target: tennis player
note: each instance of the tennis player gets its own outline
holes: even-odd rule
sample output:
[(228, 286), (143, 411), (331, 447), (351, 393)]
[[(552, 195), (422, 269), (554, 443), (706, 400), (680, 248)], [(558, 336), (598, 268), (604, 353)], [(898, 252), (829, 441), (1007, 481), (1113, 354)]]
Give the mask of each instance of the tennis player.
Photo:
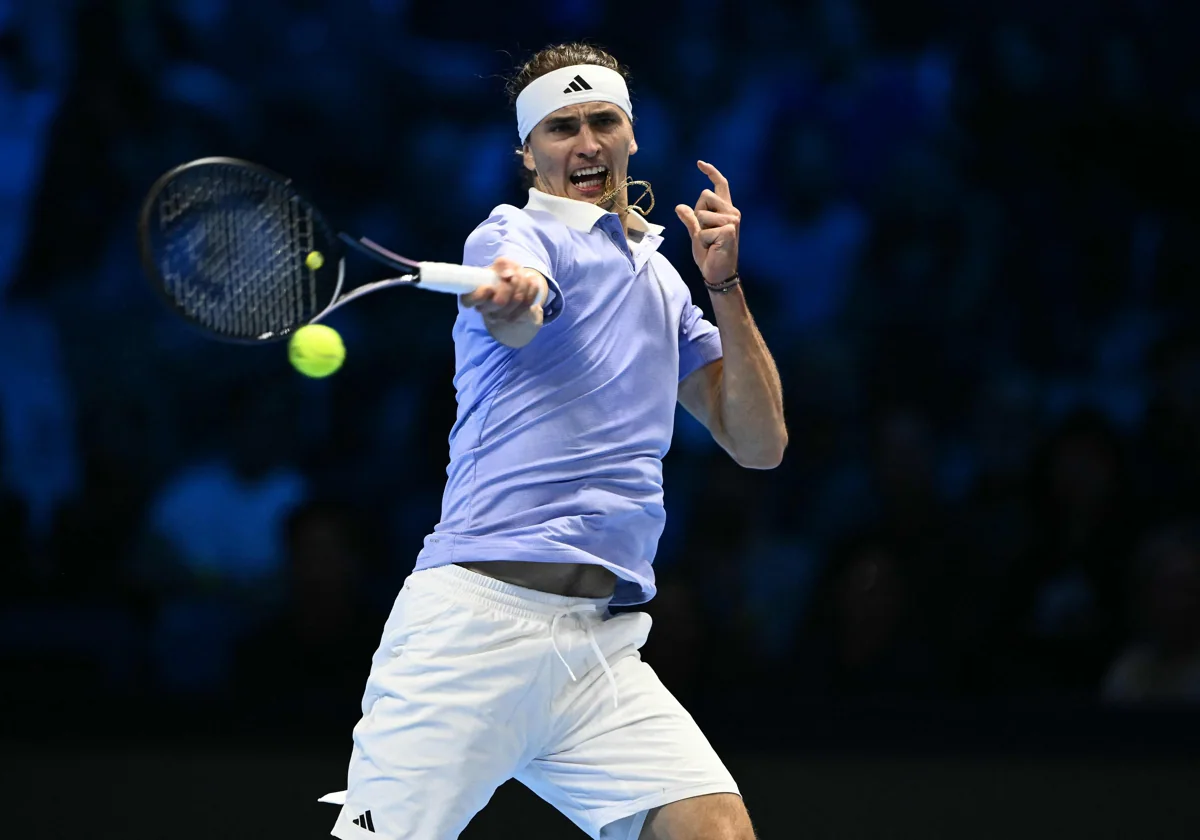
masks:
[(736, 784), (696, 724), (638, 655), (652, 623), (644, 612), (608, 613), (608, 606), (643, 604), (656, 594), (651, 562), (664, 524), (662, 461), (671, 440), (676, 400), (698, 418), (739, 465), (767, 469), (779, 464), (787, 441), (777, 369), (747, 308), (737, 272), (739, 217), (726, 179), (708, 162), (697, 166), (713, 182), (694, 205), (676, 207), (713, 304), (716, 326), (703, 319), (680, 275), (658, 251), (664, 228), (647, 222), (628, 202), (628, 165), (637, 148), (625, 72), (610, 55), (588, 45), (553, 46), (535, 55), (512, 79), (523, 164), (533, 182), (524, 208), (501, 204), (466, 240), (464, 264), (493, 267), (504, 282), (463, 297), (454, 329), (458, 415), (450, 435), (450, 459), (441, 517), (395, 603), (369, 676), (348, 770), (348, 792), (324, 797), (344, 804), (332, 833), (347, 840), (377, 836), (402, 840), (455, 839), (500, 784), (515, 776), (594, 839), (751, 840), (753, 832)]

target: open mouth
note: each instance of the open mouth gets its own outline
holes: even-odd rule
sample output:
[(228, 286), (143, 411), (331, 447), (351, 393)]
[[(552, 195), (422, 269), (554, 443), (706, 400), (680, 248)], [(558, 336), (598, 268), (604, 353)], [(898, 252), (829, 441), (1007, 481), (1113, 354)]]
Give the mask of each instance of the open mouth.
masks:
[(598, 195), (604, 188), (608, 173), (607, 166), (598, 165), (581, 169), (570, 174), (570, 181), (576, 190), (585, 195)]

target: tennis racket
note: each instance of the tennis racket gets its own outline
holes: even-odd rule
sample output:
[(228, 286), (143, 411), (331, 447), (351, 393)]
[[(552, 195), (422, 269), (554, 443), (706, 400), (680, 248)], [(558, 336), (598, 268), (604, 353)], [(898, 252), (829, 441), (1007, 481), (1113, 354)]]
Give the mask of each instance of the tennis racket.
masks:
[[(173, 311), (212, 337), (235, 342), (252, 343), (282, 340), (301, 327), (318, 321), (345, 303), (379, 289), (407, 286), (460, 295), (499, 281), (492, 269), (433, 262), (418, 262), (396, 254), (367, 239), (336, 232), (316, 207), (285, 177), (251, 162), (225, 157), (212, 157), (190, 161), (167, 172), (156, 181), (145, 198), (139, 217), (139, 244), (144, 271), (155, 289)], [(404, 275), (344, 289), (346, 254), (360, 253)]]

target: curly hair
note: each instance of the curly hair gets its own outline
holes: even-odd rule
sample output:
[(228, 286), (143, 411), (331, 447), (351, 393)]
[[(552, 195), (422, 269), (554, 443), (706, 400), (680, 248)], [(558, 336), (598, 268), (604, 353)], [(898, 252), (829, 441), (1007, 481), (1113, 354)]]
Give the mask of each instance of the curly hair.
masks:
[(535, 54), (514, 72), (507, 82), (506, 89), (510, 104), (514, 106), (519, 95), (534, 80), (550, 72), (574, 65), (589, 64), (601, 66), (619, 72), (628, 83), (629, 79), (629, 70), (602, 48), (581, 42), (552, 45), (544, 48)]

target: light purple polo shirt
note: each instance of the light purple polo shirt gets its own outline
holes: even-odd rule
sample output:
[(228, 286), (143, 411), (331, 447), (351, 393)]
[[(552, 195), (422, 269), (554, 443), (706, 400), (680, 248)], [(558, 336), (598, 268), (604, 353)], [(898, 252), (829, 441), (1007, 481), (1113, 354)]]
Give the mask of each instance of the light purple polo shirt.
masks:
[(441, 519), (417, 558), (416, 570), (469, 561), (522, 561), (599, 564), (620, 576), (612, 604), (641, 604), (655, 595), (652, 563), (664, 523), (662, 461), (671, 441), (679, 380), (723, 355), (718, 331), (692, 302), (687, 285), (658, 249), (663, 229), (632, 214), (628, 241), (617, 216), (588, 203), (552, 196), (531, 189), (525, 209), (502, 204), (467, 238), (463, 264), (485, 267), (504, 255), (550, 278), (553, 293), (542, 329), (526, 347), (512, 350), (489, 336), (479, 312), (461, 308), (454, 329), (458, 414), (450, 436), (450, 456)]

